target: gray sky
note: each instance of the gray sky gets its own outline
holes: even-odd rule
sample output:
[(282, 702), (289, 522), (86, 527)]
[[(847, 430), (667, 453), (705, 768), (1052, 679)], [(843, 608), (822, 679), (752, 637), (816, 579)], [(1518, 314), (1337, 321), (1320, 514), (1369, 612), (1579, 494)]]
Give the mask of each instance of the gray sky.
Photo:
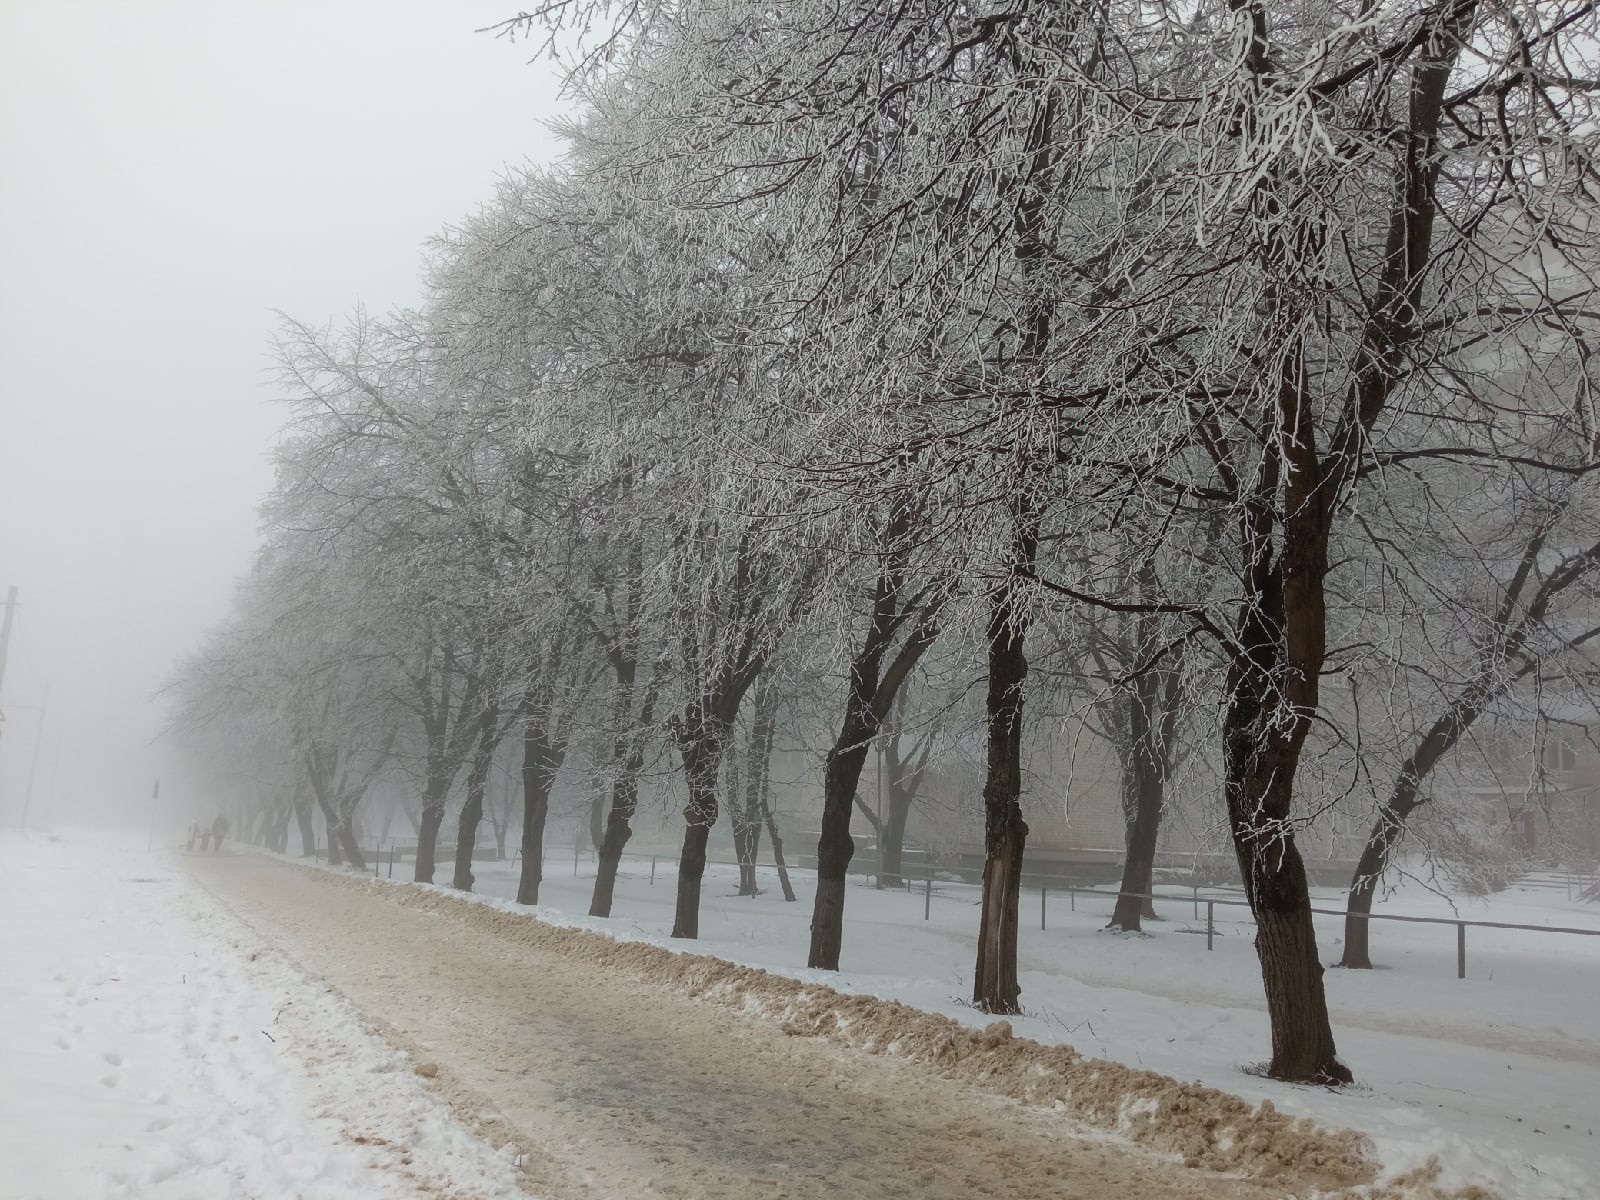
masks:
[[(143, 821), (152, 780), (171, 767), (155, 739), (163, 714), (152, 693), (226, 606), (257, 540), (256, 506), (270, 483), (269, 449), (280, 414), (271, 402), (267, 350), (276, 308), (319, 323), (362, 304), (375, 311), (416, 302), (423, 241), (488, 198), (503, 167), (556, 152), (541, 122), (557, 110), (558, 73), (525, 42), (514, 45), (474, 31), (518, 11), (505, 0), (331, 0), (313, 3), (152, 0), (0, 0), (0, 589), (16, 583), (21, 601), (0, 697), (0, 827), (16, 824), (23, 801), (40, 699), (50, 689), (31, 823), (68, 824), (119, 811), (131, 825)], [(175, 813), (205, 800), (174, 794), (176, 779), (162, 798)]]

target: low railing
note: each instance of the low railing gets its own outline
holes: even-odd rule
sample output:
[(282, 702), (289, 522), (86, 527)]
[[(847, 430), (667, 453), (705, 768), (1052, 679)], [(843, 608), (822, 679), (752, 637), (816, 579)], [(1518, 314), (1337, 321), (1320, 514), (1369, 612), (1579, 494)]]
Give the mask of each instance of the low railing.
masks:
[[(1217, 930), (1215, 906), (1250, 908), (1248, 899), (1200, 895), (1202, 891), (1218, 891), (1219, 887), (1194, 885), (1182, 891), (1125, 893), (1118, 889), (1076, 884), (1061, 875), (1023, 872), (1022, 885), (1025, 890), (1038, 889), (1040, 901), (1039, 916), (1041, 932), (1047, 929), (1049, 893), (1066, 893), (1071, 911), (1076, 911), (1079, 896), (1115, 899), (1123, 896), (1140, 900), (1192, 903), (1194, 920), (1199, 921), (1202, 903), (1205, 911), (1207, 951), (1214, 950)], [(1353, 914), (1360, 920), (1455, 926), (1456, 934), (1457, 979), (1466, 979), (1467, 928), (1477, 928), (1592, 937), (1600, 936), (1600, 929), (1388, 913)], [(900, 877), (907, 891), (913, 891), (919, 882), (924, 893), (924, 920), (930, 920), (937, 869), (926, 867), (920, 879), (902, 872)], [(398, 843), (407, 842), (414, 849), (415, 839), (394, 839), (385, 857), (382, 839), (371, 856), (374, 876), (381, 875), (384, 865), (392, 878)], [(621, 857), (650, 862), (649, 884), (655, 883), (659, 859), (676, 860), (674, 855), (625, 851)], [(1347, 910), (1311, 907), (1314, 915), (1348, 918)], [(706, 866), (740, 867), (739, 861), (707, 859)], [(581, 846), (574, 846), (573, 873), (578, 874), (583, 851)], [(815, 872), (815, 865), (784, 864), (788, 871)], [(757, 870), (777, 870), (777, 865), (769, 862), (753, 864)], [(498, 861), (516, 861), (514, 855)]]

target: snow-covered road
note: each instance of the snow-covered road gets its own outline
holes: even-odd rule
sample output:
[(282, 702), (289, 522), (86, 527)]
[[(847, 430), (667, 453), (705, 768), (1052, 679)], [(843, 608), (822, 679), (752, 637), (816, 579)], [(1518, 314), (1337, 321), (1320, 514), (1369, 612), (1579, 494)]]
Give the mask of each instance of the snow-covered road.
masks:
[[(902, 1058), (868, 1054), (822, 1037), (795, 1036), (782, 1020), (700, 1001), (649, 973), (595, 957), (600, 940), (426, 889), (381, 886), (260, 856), (193, 861), (191, 870), (255, 935), (343, 994), (416, 1062), (438, 1064), (434, 1085), (493, 1142), (518, 1151), (529, 1191), (550, 1197), (711, 1198), (897, 1196), (944, 1200), (982, 1195), (1065, 1198), (1279, 1197), (1304, 1191), (1308, 1178), (1241, 1179), (1212, 1175), (1072, 1123), (1059, 1113), (1022, 1106)], [(624, 953), (662, 957), (661, 951), (636, 946)]]
[(512, 1159), (470, 1134), (393, 1049), (362, 1027), (350, 1007), (262, 948), (197, 886), (172, 854), (145, 852), (145, 839), (0, 834), (0, 1197), (4, 1200), (288, 1200), (438, 1200), (518, 1200), (523, 1197)]

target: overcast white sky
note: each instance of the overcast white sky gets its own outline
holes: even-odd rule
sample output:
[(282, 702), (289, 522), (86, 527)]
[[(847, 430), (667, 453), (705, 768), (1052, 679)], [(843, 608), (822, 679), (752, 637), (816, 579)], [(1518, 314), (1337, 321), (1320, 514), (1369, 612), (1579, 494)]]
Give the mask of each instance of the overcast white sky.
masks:
[[(0, 827), (19, 820), (41, 698), (50, 694), (30, 823), (65, 824), (120, 810), (133, 825), (144, 821), (152, 781), (171, 766), (156, 738), (163, 716), (154, 692), (207, 626), (222, 616), (257, 541), (256, 506), (270, 483), (269, 452), (279, 415), (271, 401), (267, 353), (276, 308), (318, 322), (362, 304), (375, 311), (416, 302), (423, 241), (488, 198), (503, 167), (558, 152), (541, 122), (559, 110), (557, 71), (530, 47), (474, 31), (518, 11), (512, 0), (208, 0), (0, 0), (0, 592), (15, 583), (21, 601), (0, 696)], [(162, 796), (174, 815), (206, 800), (172, 794), (176, 782)]]

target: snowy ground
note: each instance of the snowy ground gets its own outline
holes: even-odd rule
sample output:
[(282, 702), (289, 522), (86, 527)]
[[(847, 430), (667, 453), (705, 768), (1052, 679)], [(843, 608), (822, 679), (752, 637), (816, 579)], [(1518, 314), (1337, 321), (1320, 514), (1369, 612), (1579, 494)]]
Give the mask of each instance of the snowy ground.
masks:
[(364, 1030), (347, 1007), (268, 951), (199, 891), (170, 853), (145, 853), (145, 839), (7, 834), (0, 836), (0, 1193), (2, 1200), (314, 1198), (364, 1200), (436, 1197), (447, 1179), (452, 1197), (506, 1200), (521, 1196), (512, 1163), (468, 1133), (410, 1070), (406, 1060)]
[[(1385, 1164), (1397, 1173), (1437, 1154), (1453, 1183), (1482, 1183), (1509, 1198), (1600, 1196), (1600, 1030), (1592, 1019), (1600, 988), (1600, 938), (1468, 929), (1468, 979), (1457, 980), (1453, 927), (1383, 922), (1373, 928), (1374, 972), (1328, 971), (1327, 980), (1340, 1050), (1360, 1082), (1339, 1092), (1281, 1085), (1248, 1073), (1269, 1047), (1264, 1001), (1244, 909), (1217, 907), (1216, 950), (1206, 949), (1204, 891), (1197, 921), (1190, 901), (1164, 903), (1151, 935), (1131, 937), (1102, 933), (1110, 900), (1053, 893), (1047, 899), (1046, 930), (1039, 929), (1039, 893), (1024, 894), (1021, 957), (1024, 1017), (1015, 1023), (1018, 1034), (1214, 1086), (1371, 1135)], [(698, 951), (853, 991), (899, 1000), (979, 1026), (986, 1019), (965, 1006), (970, 987), (978, 890), (961, 884), (936, 883), (927, 922), (923, 890), (877, 892), (864, 880), (851, 882), (841, 976), (804, 970), (811, 902), (811, 873), (793, 872), (799, 903), (784, 904), (770, 867), (761, 871), (762, 896), (738, 899), (732, 868), (711, 867), (705, 884)], [(595, 866), (551, 854), (540, 910), (546, 919), (682, 949), (669, 939), (676, 872), (669, 857), (658, 860), (652, 885), (648, 859), (626, 859), (610, 922), (586, 917)], [(1600, 908), (1568, 899), (1560, 888), (1523, 888), (1481, 900), (1443, 898), (1415, 885), (1388, 898), (1377, 911), (1600, 929)], [(507, 899), (515, 893), (516, 863), (475, 865), (480, 894)], [(1336, 961), (1340, 921), (1318, 918), (1325, 961)], [(1338, 894), (1327, 892), (1321, 906), (1337, 908)]]

